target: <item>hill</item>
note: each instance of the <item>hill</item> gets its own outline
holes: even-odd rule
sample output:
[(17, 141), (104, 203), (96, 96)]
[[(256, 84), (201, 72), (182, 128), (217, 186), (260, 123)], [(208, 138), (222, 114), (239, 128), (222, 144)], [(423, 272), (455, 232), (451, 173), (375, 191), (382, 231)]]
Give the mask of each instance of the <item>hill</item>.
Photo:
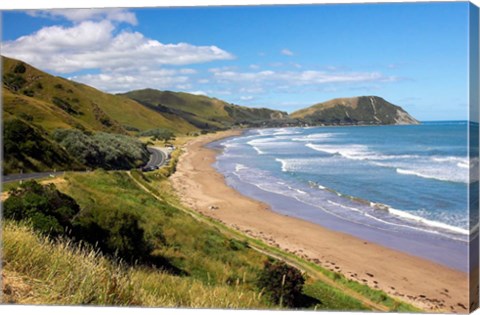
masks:
[(3, 121), (3, 142), (4, 156), (2, 160), (3, 174), (27, 172), (39, 172), (47, 170), (71, 170), (85, 168), (82, 164), (57, 143), (49, 138), (48, 134), (42, 129), (31, 125), (22, 119), (8, 118)]
[(361, 96), (359, 97), (334, 99), (326, 102), (316, 104), (310, 107), (291, 113), (290, 117), (311, 125), (319, 125), (323, 124), (328, 125), (379, 125), (402, 124), (418, 124), (419, 122), (400, 107), (392, 104), (380, 97), (376, 96)]
[(33, 67), (24, 62), (2, 56), (3, 70), (2, 76), (3, 110), (4, 117), (27, 117), (35, 124), (49, 131), (59, 128), (75, 128), (83, 130), (125, 134), (132, 130), (146, 130), (160, 127), (169, 129), (175, 132), (184, 133), (198, 129), (176, 115), (168, 115), (148, 108), (131, 99), (102, 92), (89, 86), (48, 74)]
[(151, 89), (143, 89), (121, 94), (139, 102), (149, 108), (165, 114), (172, 114), (181, 117), (193, 125), (200, 129), (213, 130), (218, 130), (227, 129), (235, 125), (258, 126), (267, 125), (273, 122), (282, 120), (287, 117), (287, 113), (281, 111), (264, 108), (252, 108), (231, 104), (221, 100), (202, 95), (196, 95), (182, 92), (162, 91)]

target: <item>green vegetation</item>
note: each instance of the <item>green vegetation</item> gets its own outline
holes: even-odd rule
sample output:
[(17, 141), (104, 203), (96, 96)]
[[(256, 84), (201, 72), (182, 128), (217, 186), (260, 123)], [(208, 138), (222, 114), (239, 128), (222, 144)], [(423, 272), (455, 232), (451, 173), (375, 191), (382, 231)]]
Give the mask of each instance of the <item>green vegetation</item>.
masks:
[(153, 141), (157, 140), (167, 142), (171, 140), (175, 140), (175, 135), (172, 131), (167, 129), (158, 128), (156, 129), (152, 129), (139, 133), (139, 136), (146, 136), (150, 137)]
[(320, 124), (329, 125), (336, 125), (340, 124), (347, 125), (355, 125), (359, 124), (364, 125), (375, 125), (396, 124), (400, 123), (409, 124), (415, 124), (419, 122), (406, 113), (401, 107), (394, 105), (379, 97), (375, 96), (361, 96), (363, 97), (345, 98), (336, 99), (314, 105), (308, 108), (302, 109), (291, 114), (290, 117), (311, 125), (316, 125)]
[[(101, 235), (106, 232), (111, 234), (111, 242), (104, 243), (122, 247), (121, 241), (125, 235), (143, 235), (142, 240), (149, 245), (149, 258), (134, 264), (121, 264), (106, 250), (94, 250), (63, 238), (53, 242), (38, 234), (22, 223), (6, 222), (3, 231), (4, 243), (5, 281), (12, 288), (5, 297), (19, 303), (34, 303), (162, 306), (252, 308), (267, 308), (278, 307), (265, 286), (258, 288), (259, 276), (265, 271), (266, 251), (275, 256), (285, 255), (286, 262), (292, 261), (303, 270), (310, 268), (322, 268), (225, 227), (220, 223), (180, 206), (167, 180), (158, 171), (146, 174), (135, 171), (130, 175), (124, 172), (107, 172), (102, 170), (89, 173), (68, 173), (65, 177), (66, 181), (56, 185), (59, 190), (75, 199), (81, 209), (75, 218), (72, 230), (74, 234), (79, 232), (75, 224), (85, 227), (83, 235)], [(296, 296), (295, 307), (316, 309), (357, 310), (371, 308), (340, 289), (320, 280), (314, 272), (306, 280), (301, 294), (297, 293), (302, 281), (297, 272), (287, 266), (284, 284), (291, 283)], [(362, 296), (370, 296), (372, 289), (358, 289)], [(289, 299), (285, 289), (281, 302), (286, 306)], [(342, 284), (342, 277), (333, 277), (340, 287), (349, 288)], [(282, 277), (282, 267), (277, 269), (276, 278)], [(129, 258), (139, 258), (141, 254), (133, 252)], [(123, 261), (133, 263), (124, 254)], [(134, 222), (123, 227), (121, 222)], [(32, 288), (27, 292), (21, 291), (24, 287)], [(92, 242), (96, 238), (82, 240)], [(126, 244), (126, 250), (134, 248)], [(275, 261), (272, 265), (284, 265)]]
[(122, 125), (127, 125), (141, 131), (156, 128), (167, 128), (177, 133), (185, 133), (194, 131), (198, 129), (181, 118), (173, 115), (165, 115), (157, 111), (148, 108), (131, 99), (102, 92), (91, 87), (45, 73), (23, 62), (2, 56), (3, 70), (2, 76), (3, 80), (3, 109), (4, 117), (18, 117), (23, 113), (31, 115), (35, 124), (50, 132), (57, 128), (72, 128), (125, 134), (129, 132)]
[(146, 262), (150, 260), (151, 244), (144, 237), (144, 231), (139, 225), (139, 218), (136, 214), (125, 211), (121, 208), (115, 208), (108, 211), (100, 211), (94, 208), (85, 209), (80, 213), (80, 207), (72, 198), (58, 191), (53, 184), (43, 186), (35, 181), (27, 181), (9, 191), (9, 197), (4, 203), (4, 217), (10, 220), (27, 222), (38, 232), (52, 237), (67, 236), (76, 241), (82, 241), (88, 243), (106, 254), (113, 255), (131, 263), (135, 261)]
[(46, 235), (55, 237), (66, 234), (67, 231), (72, 229), (72, 221), (74, 217), (81, 209), (72, 198), (58, 191), (53, 184), (43, 186), (34, 181), (28, 181), (9, 191), (10, 197), (3, 203), (3, 212), (4, 218), (19, 221), (27, 221), (32, 224), (33, 228)]
[(2, 241), (3, 283), (4, 287), (3, 302), (10, 303), (33, 304), (80, 305), (115, 305), (119, 306), (174, 307), (262, 308), (270, 307), (258, 293), (246, 289), (239, 285), (207, 285), (190, 277), (182, 277), (141, 266), (128, 267), (103, 256), (99, 252), (77, 246), (67, 240), (53, 241), (34, 232), (30, 227), (9, 221), (5, 221), (2, 227)]
[(27, 172), (38, 172), (51, 170), (55, 169), (60, 170), (72, 170), (82, 168), (82, 164), (75, 159), (59, 145), (48, 138), (48, 134), (40, 128), (32, 125), (21, 119), (8, 119), (4, 121), (3, 140), (3, 150), (4, 154), (3, 165), (4, 174)]
[(279, 261), (274, 262), (267, 260), (264, 265), (264, 268), (260, 274), (257, 284), (261, 290), (263, 288), (273, 303), (288, 307), (293, 307), (297, 305), (302, 292), (305, 280), (301, 272), (297, 269), (288, 265), (283, 262)]
[(227, 129), (235, 125), (258, 126), (269, 123), (276, 122), (286, 117), (287, 113), (279, 111), (262, 108), (250, 108), (227, 103), (218, 99), (200, 95), (195, 95), (181, 92), (161, 91), (150, 89), (143, 89), (122, 94), (128, 97), (139, 102), (147, 107), (162, 113), (175, 115), (181, 117), (198, 128), (204, 130), (220, 130)]
[(135, 138), (123, 135), (102, 133), (102, 132), (95, 133), (91, 135), (76, 129), (56, 129), (53, 134), (52, 137), (72, 155), (76, 157), (81, 163), (91, 167), (100, 167), (106, 169), (129, 169), (142, 166), (147, 163), (150, 155), (145, 145)]
[[(310, 305), (311, 308), (321, 309), (342, 310), (366, 310), (371, 309), (377, 302), (372, 302), (367, 305), (351, 295), (355, 294), (365, 301), (371, 301), (373, 300), (381, 302), (373, 309), (380, 310), (394, 310), (400, 312), (419, 312), (420, 310), (406, 303), (394, 299), (386, 295), (383, 291), (372, 289), (366, 285), (347, 279), (343, 275), (331, 271), (309, 261), (306, 261), (295, 255), (285, 252), (280, 249), (268, 245), (259, 240), (247, 236), (239, 232), (226, 227), (221, 223), (212, 219), (204, 217), (193, 211), (182, 206), (173, 190), (168, 182), (163, 180), (158, 180), (160, 171), (154, 173), (143, 174), (138, 172), (132, 172), (133, 177), (153, 194), (157, 196), (169, 204), (173, 205), (192, 216), (201, 223), (214, 227), (230, 238), (239, 240), (243, 242), (248, 242), (249, 247), (255, 249), (260, 252), (269, 253), (270, 256), (296, 266), (302, 270), (307, 271), (310, 277), (305, 284), (303, 292), (304, 305)], [(328, 288), (328, 291), (319, 291), (316, 287)], [(335, 286), (330, 285), (334, 282)]]

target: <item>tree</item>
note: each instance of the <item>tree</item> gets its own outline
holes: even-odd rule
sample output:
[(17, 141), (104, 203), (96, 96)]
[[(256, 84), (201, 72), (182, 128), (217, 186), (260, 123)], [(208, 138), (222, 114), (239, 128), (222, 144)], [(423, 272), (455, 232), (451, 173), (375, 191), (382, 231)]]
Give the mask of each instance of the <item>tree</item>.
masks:
[(273, 303), (288, 307), (294, 307), (296, 300), (301, 294), (305, 280), (302, 274), (299, 270), (280, 261), (273, 262), (268, 259), (264, 264), (264, 268), (261, 272), (258, 279), (257, 284), (260, 289), (264, 289), (267, 295)]

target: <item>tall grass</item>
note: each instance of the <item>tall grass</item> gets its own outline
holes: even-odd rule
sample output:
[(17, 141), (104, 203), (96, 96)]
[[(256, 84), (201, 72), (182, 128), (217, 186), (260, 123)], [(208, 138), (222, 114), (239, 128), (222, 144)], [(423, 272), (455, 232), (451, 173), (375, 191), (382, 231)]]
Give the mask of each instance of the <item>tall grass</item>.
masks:
[[(239, 286), (215, 285), (207, 285), (195, 279), (175, 276), (153, 269), (138, 266), (127, 267), (118, 262), (112, 261), (95, 251), (83, 248), (71, 243), (67, 240), (53, 241), (38, 235), (28, 226), (7, 221), (3, 225), (3, 252), (5, 284), (8, 288), (3, 300), (24, 304), (51, 304), (76, 305), (91, 304), (95, 305), (144, 306), (215, 308), (265, 308), (269, 306), (259, 293), (243, 289)], [(20, 286), (28, 287), (28, 291), (15, 289)], [(8, 275), (16, 274), (15, 278)]]

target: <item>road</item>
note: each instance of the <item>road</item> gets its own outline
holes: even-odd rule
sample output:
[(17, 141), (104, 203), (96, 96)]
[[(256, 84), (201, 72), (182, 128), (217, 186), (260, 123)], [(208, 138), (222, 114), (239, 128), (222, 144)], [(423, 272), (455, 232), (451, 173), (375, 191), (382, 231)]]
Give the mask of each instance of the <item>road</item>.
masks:
[(144, 166), (144, 168), (153, 167), (159, 167), (163, 166), (166, 162), (167, 158), (169, 154), (168, 150), (166, 148), (156, 147), (148, 147), (148, 150), (151, 154), (149, 162)]
[[(13, 174), (2, 176), (2, 183), (15, 182), (15, 181), (35, 179), (49, 177), (53, 177), (58, 176), (63, 174), (65, 172), (49, 172), (31, 173)], [(166, 148), (154, 147), (148, 147), (148, 150), (151, 154), (149, 162), (143, 167), (152, 167), (156, 166), (160, 167), (164, 165), (170, 152)]]
[(52, 176), (52, 177), (60, 175), (61, 175), (65, 172), (42, 172), (40, 173), (30, 173), (14, 174), (3, 176), (2, 177), (2, 183), (15, 182), (13, 181), (25, 180), (42, 178)]

